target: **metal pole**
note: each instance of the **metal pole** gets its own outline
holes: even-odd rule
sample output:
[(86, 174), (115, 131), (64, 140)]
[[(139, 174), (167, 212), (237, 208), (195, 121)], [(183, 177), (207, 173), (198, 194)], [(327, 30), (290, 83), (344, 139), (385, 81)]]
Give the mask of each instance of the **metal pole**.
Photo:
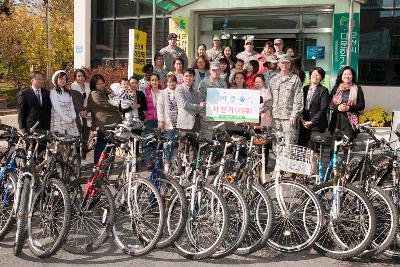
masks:
[(347, 46), (347, 56), (346, 65), (349, 66), (350, 66), (351, 60), (352, 40), (353, 27), (353, 17), (354, 13), (353, 8), (354, 4), (354, 0), (350, 0), (349, 15), (348, 33)]
[(51, 84), (50, 77), (50, 68), (51, 70), (50, 55), (51, 44), (50, 35), (50, 22), (49, 5), (48, 0), (46, 0), (44, 1), (46, 13), (46, 20), (47, 38), (47, 51), (48, 55), (47, 62), (47, 73), (48, 89), (50, 89), (50, 82)]
[(156, 0), (153, 0), (153, 6), (152, 23), (152, 56), (152, 61), (153, 67), (155, 63), (154, 60), (155, 53), (156, 39), (155, 29), (156, 25)]

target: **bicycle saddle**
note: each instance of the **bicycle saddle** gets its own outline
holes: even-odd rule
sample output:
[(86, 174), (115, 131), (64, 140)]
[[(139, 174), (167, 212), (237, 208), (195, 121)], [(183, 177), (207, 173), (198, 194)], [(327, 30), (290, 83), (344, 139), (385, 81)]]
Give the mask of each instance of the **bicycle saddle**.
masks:
[(235, 143), (240, 143), (244, 141), (242, 140), (246, 139), (242, 136), (236, 135), (235, 134), (231, 136), (231, 141)]
[(311, 141), (315, 143), (326, 144), (330, 144), (332, 140), (332, 137), (330, 135), (322, 133), (315, 133), (317, 134), (312, 134), (311, 139)]

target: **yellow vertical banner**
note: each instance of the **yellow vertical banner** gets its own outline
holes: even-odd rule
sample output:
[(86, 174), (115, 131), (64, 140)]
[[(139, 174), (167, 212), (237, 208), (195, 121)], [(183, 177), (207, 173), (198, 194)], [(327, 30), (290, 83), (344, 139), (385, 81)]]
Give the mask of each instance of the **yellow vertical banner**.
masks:
[(146, 62), (147, 39), (147, 33), (134, 29), (129, 29), (129, 45), (128, 74), (128, 78), (134, 75), (142, 75), (142, 69)]
[(177, 36), (177, 46), (183, 49), (186, 53), (187, 55), (188, 51), (188, 18), (186, 17), (178, 17), (176, 18), (170, 18), (169, 21), (169, 33), (175, 33)]

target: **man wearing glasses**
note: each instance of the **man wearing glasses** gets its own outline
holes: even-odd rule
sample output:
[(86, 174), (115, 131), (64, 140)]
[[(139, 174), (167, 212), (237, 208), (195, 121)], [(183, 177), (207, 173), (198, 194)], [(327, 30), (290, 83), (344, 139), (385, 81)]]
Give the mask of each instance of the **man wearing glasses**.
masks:
[(238, 60), (239, 59), (242, 59), (244, 62), (244, 68), (245, 70), (250, 60), (257, 60), (257, 55), (259, 54), (255, 51), (254, 50), (253, 38), (248, 38), (245, 40), (245, 44), (244, 46), (245, 50), (237, 55)]

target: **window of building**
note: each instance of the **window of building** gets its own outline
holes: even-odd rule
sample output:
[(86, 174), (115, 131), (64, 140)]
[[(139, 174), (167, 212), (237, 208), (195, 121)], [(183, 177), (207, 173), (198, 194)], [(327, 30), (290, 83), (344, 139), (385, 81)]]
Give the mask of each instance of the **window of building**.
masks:
[[(94, 67), (104, 64), (120, 64), (127, 65), (129, 54), (129, 29), (138, 29), (147, 32), (147, 61), (151, 63), (151, 42), (152, 38), (151, 27), (152, 21), (151, 17), (152, 11), (152, 6), (147, 4), (139, 3), (138, 1), (126, 0), (92, 0), (92, 28), (91, 33), (92, 43), (91, 66)], [(156, 9), (156, 41), (156, 51), (167, 45), (168, 25), (169, 14), (163, 14), (160, 9)]]
[(400, 0), (390, 0), (368, 1), (366, 4), (362, 5), (360, 17), (360, 25), (359, 68), (359, 82), (363, 84), (391, 85), (400, 83), (399, 75), (400, 71), (399, 67), (400, 55), (400, 8), (399, 4)]

